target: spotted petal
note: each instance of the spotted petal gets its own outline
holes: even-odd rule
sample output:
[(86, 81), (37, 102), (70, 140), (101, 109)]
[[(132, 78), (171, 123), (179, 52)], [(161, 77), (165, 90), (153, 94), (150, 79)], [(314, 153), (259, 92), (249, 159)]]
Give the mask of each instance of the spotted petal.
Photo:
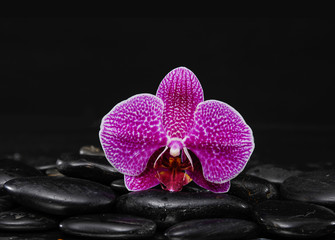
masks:
[(193, 117), (196, 108), (199, 103), (203, 101), (203, 91), (200, 82), (192, 71), (184, 67), (181, 67), (174, 69), (167, 74), (162, 81), (157, 91), (156, 96), (162, 99), (164, 103), (163, 124), (168, 136), (171, 137), (184, 138), (193, 126), (194, 122)]
[(186, 172), (192, 179), (196, 184), (206, 189), (216, 193), (224, 193), (229, 191), (230, 187), (230, 181), (225, 182), (220, 184), (210, 182), (205, 179), (203, 175), (202, 167), (200, 163), (198, 158), (191, 152), (190, 152), (193, 162), (194, 171), (188, 170), (186, 170)]
[(162, 125), (163, 104), (162, 100), (155, 96), (150, 94), (139, 94), (119, 103), (103, 118), (100, 129), (99, 135), (102, 146), (105, 153), (106, 157), (117, 170), (126, 175), (136, 176), (142, 173), (145, 169), (150, 158), (157, 149), (166, 145), (167, 141), (167, 137)]
[(165, 148), (160, 148), (151, 156), (147, 165), (147, 167), (143, 173), (142, 173), (138, 176), (133, 176), (125, 175), (124, 178), (125, 185), (129, 191), (139, 191), (148, 189), (153, 187), (159, 184), (160, 183), (158, 179), (155, 176), (157, 172), (155, 168), (153, 167), (155, 162), (158, 157), (162, 152)]
[(199, 159), (201, 163), (203, 171), (203, 175), (207, 181), (219, 184), (226, 182), (238, 175), (242, 171), (250, 157), (254, 148), (254, 142), (251, 128), (247, 125), (242, 117), (237, 111), (227, 104), (216, 100), (209, 100), (199, 104), (194, 116), (195, 121), (194, 126), (185, 141), (185, 146), (191, 150)]

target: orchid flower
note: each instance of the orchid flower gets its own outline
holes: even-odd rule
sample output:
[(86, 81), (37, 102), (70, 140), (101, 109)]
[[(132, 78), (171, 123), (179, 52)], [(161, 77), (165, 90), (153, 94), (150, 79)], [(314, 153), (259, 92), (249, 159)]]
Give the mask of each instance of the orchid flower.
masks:
[(124, 175), (125, 184), (129, 191), (138, 191), (148, 189), (160, 184), (163, 189), (170, 191), (179, 191), (192, 180), (200, 186), (213, 192), (227, 192), (230, 187), (230, 180), (236, 177), (244, 168), (254, 150), (254, 143), (252, 131), (243, 118), (235, 109), (223, 102), (215, 100), (204, 101), (203, 91), (200, 82), (192, 71), (184, 67), (178, 67), (167, 74), (159, 85), (156, 95), (148, 94), (139, 94), (117, 104), (102, 120), (99, 135), (101, 144), (106, 157), (115, 168)]

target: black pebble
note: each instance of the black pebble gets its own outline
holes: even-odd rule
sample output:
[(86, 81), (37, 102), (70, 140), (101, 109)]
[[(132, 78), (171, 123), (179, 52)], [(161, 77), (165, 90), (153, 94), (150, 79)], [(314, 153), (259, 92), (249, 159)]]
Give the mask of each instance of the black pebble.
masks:
[(243, 174), (231, 180), (231, 186), (229, 192), (231, 194), (239, 197), (251, 203), (257, 203), (265, 200), (274, 199), (279, 199), (279, 191), (275, 184), (269, 182), (263, 179), (254, 176), (248, 175)]
[(234, 196), (227, 194), (218, 194), (206, 192), (170, 192), (162, 190), (150, 190), (127, 193), (118, 198), (116, 207), (119, 211), (148, 218), (154, 220), (160, 228), (165, 228), (182, 221), (199, 218), (235, 217), (242, 218), (248, 218), (250, 211), (250, 206), (244, 201)]
[(24, 155), (21, 161), (28, 165), (33, 167), (41, 171), (44, 171), (48, 169), (55, 168), (56, 166), (56, 157), (51, 156), (39, 155)]
[(230, 240), (235, 239), (239, 239), (247, 237), (252, 238), (250, 237), (256, 236), (258, 226), (256, 223), (249, 221), (240, 219), (228, 218), (216, 218), (212, 219), (200, 219), (187, 221), (179, 223), (173, 226), (166, 230), (165, 235), (171, 240), (218, 240), (225, 239)]
[[(37, 231), (31, 232), (0, 232), (0, 239), (3, 240), (79, 240), (79, 239), (71, 236), (65, 234), (59, 230), (52, 230), (50, 231), (41, 231), (35, 232)], [(81, 240), (88, 240), (86, 239), (80, 238), (80, 239)]]
[(272, 183), (280, 184), (281, 183), (286, 179), (289, 177), (298, 175), (302, 172), (298, 170), (293, 170), (287, 169), (277, 166), (270, 164), (264, 164), (262, 165), (256, 166), (246, 171), (246, 174), (249, 175), (255, 176), (266, 180)]
[(124, 181), (124, 179), (116, 179), (118, 180), (114, 180), (111, 184), (111, 188), (116, 191), (120, 193), (128, 193), (129, 191), (126, 187)]
[(63, 153), (56, 163), (57, 168), (61, 173), (67, 176), (81, 178), (90, 180), (98, 182), (109, 185), (112, 181), (118, 179), (123, 178), (123, 175), (114, 168), (108, 161), (104, 156), (95, 156), (81, 155), (73, 153)]
[(325, 207), (313, 204), (291, 201), (267, 200), (255, 206), (254, 211), (255, 217), (260, 225), (262, 225), (265, 231), (271, 234), (275, 234), (283, 237), (300, 238), (314, 238), (324, 236), (334, 231), (335, 229), (335, 215), (333, 211)]
[(84, 215), (72, 217), (68, 219), (63, 220), (60, 224), (60, 229), (66, 233), (73, 235), (84, 237), (100, 238), (117, 239), (134, 239), (145, 238), (145, 239), (154, 235), (156, 230), (156, 224), (151, 220), (143, 218), (128, 215), (120, 214), (97, 214), (93, 215)]
[(16, 202), (30, 208), (52, 214), (61, 215), (81, 214), (88, 213), (105, 211), (109, 211), (115, 199), (115, 195), (113, 190), (104, 185), (86, 180), (64, 177), (32, 177), (28, 178), (19, 178), (8, 181), (4, 186), (5, 190), (11, 195)]
[(191, 181), (191, 182), (184, 186), (182, 190), (182, 191), (189, 192), (210, 192), (210, 191), (206, 189), (201, 187), (194, 183), (194, 181)]
[(15, 205), (14, 201), (12, 199), (9, 195), (5, 195), (0, 197), (0, 213), (4, 211), (6, 211), (12, 209)]
[(335, 170), (322, 170), (320, 171), (307, 172), (298, 176), (294, 176), (289, 178), (284, 181), (280, 188), (282, 197), (288, 199), (314, 203), (322, 205), (335, 209)]
[(24, 163), (9, 159), (1, 159), (0, 162), (0, 194), (4, 194), (3, 187), (4, 184), (8, 181), (15, 178), (21, 177), (42, 176), (43, 174), (39, 171), (32, 167), (25, 164)]
[(30, 231), (38, 231), (54, 229), (58, 228), (58, 221), (54, 218), (45, 214), (21, 208), (17, 209), (3, 212), (0, 213), (0, 230), (5, 231), (13, 231), (17, 232)]

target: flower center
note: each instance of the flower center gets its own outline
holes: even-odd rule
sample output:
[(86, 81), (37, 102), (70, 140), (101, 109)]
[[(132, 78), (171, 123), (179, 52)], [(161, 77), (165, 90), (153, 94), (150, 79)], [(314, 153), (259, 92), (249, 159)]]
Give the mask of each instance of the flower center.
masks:
[(180, 191), (184, 185), (188, 184), (192, 180), (185, 172), (185, 170), (192, 170), (193, 168), (191, 164), (187, 158), (183, 159), (182, 160), (183, 154), (182, 152), (179, 156), (172, 156), (168, 153), (162, 155), (155, 166), (156, 171), (157, 169), (156, 177), (160, 182), (163, 189), (170, 191)]

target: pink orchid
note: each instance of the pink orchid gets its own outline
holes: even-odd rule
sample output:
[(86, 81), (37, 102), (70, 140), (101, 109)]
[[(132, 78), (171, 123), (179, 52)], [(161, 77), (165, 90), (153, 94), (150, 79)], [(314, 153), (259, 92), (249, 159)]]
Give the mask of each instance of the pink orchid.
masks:
[(171, 191), (179, 191), (192, 180), (200, 186), (213, 192), (227, 192), (230, 187), (230, 180), (236, 177), (244, 168), (254, 149), (254, 143), (252, 131), (243, 118), (235, 109), (223, 102), (215, 100), (204, 101), (203, 91), (199, 81), (193, 72), (184, 67), (179, 67), (168, 73), (161, 82), (156, 94), (139, 94), (117, 104), (102, 120), (99, 136), (106, 157), (115, 168), (124, 175), (125, 185), (130, 191), (138, 191), (148, 189), (161, 183), (163, 189)]

